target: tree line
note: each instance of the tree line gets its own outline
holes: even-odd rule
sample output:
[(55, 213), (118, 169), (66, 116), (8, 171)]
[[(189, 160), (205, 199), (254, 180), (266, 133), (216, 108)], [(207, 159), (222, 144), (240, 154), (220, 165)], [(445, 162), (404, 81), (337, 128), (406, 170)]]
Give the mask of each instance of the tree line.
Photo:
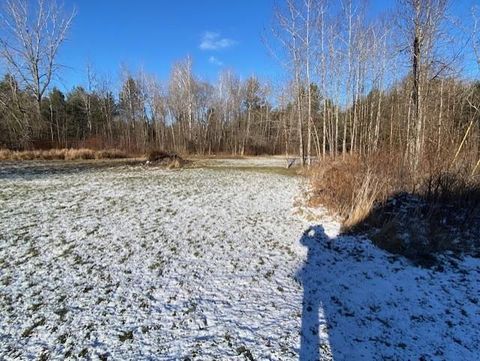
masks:
[[(285, 0), (275, 11), (274, 34), (278, 44), (271, 49), (283, 62), (290, 76), (298, 123), (298, 153), (309, 163), (311, 156), (344, 155), (348, 153), (367, 155), (380, 151), (398, 154), (398, 158), (415, 171), (423, 158), (432, 156), (430, 161), (449, 158), (453, 163), (459, 155), (471, 157), (471, 163), (479, 160), (479, 80), (463, 77), (465, 64), (471, 69), (480, 70), (478, 23), (478, 9), (472, 9), (471, 19), (455, 20), (449, 12), (454, 4), (444, 0), (398, 0), (394, 9), (373, 19), (369, 17), (365, 2), (346, 0), (337, 3), (325, 0)], [(307, 88), (304, 84), (316, 84)], [(473, 21), (473, 27), (466, 24)], [(317, 88), (321, 94), (317, 98)]]
[(151, 148), (174, 150), (180, 152), (207, 154), (226, 152), (238, 155), (272, 153), (279, 151), (283, 133), (279, 133), (277, 123), (278, 116), (268, 100), (269, 88), (254, 75), (243, 81), (231, 71), (226, 71), (221, 74), (218, 84), (213, 85), (198, 79), (192, 72), (192, 60), (188, 58), (174, 65), (169, 83), (162, 83), (153, 75), (142, 72), (135, 74), (123, 72), (120, 90), (116, 93), (107, 81), (96, 81), (92, 73), (87, 87), (79, 86), (65, 94), (55, 87), (42, 98), (39, 108), (40, 114), (36, 115), (35, 99), (19, 85), (14, 77), (7, 75), (0, 83), (0, 94), (2, 110), (0, 142), (10, 148), (39, 147), (67, 147), (119, 148), (134, 152), (142, 152)]
[(465, 68), (480, 70), (479, 11), (473, 8), (470, 21), (452, 21), (451, 4), (446, 0), (398, 0), (394, 9), (372, 18), (368, 10), (368, 3), (354, 0), (285, 0), (276, 5), (266, 43), (271, 55), (285, 67), (282, 82), (269, 81), (253, 75), (243, 80), (231, 70), (223, 70), (215, 83), (204, 81), (193, 72), (191, 58), (187, 57), (173, 65), (168, 80), (161, 80), (143, 71), (121, 71), (119, 89), (87, 67), (85, 84), (65, 93), (52, 86), (54, 75), (58, 73), (57, 54), (75, 14), (66, 12), (53, 1), (39, 0), (32, 12), (24, 0), (8, 0), (2, 19), (10, 19), (8, 30), (4, 24), (0, 43), (5, 72), (0, 85), (0, 145), (11, 148), (46, 147), (116, 147), (135, 152), (158, 148), (190, 153), (273, 154), (297, 154), (304, 163), (310, 164), (314, 157), (336, 157), (351, 153), (365, 155), (381, 152), (395, 153), (414, 170), (426, 156), (431, 161), (448, 159), (451, 163), (465, 159), (473, 171), (478, 171), (480, 152), (480, 83), (475, 78), (464, 76)]

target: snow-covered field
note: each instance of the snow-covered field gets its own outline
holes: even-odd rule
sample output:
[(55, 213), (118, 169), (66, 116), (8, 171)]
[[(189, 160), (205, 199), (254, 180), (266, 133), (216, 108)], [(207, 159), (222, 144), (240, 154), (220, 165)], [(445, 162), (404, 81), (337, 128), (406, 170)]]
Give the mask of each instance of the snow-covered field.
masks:
[(0, 359), (49, 359), (78, 358), (124, 360), (311, 360), (319, 359), (350, 360), (390, 359), (395, 360), (477, 360), (480, 354), (480, 263), (477, 259), (449, 260), (444, 272), (420, 269), (375, 248), (369, 242), (342, 236), (337, 237), (338, 224), (324, 216), (314, 223), (293, 205), (303, 183), (300, 178), (271, 170), (282, 162), (275, 161), (209, 161), (208, 166), (177, 170), (121, 165), (109, 167), (64, 167), (60, 164), (37, 166), (0, 166)]

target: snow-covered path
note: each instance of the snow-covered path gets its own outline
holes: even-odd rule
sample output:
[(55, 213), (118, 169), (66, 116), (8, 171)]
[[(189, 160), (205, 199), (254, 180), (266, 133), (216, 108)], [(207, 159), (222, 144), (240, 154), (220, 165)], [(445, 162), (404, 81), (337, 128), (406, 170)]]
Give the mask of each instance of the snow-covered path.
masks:
[[(230, 168), (236, 161), (228, 161), (226, 166), (186, 169), (175, 171), (137, 166), (121, 166), (92, 169), (25, 170), (0, 172), (0, 359), (75, 358), (126, 360), (281, 360), (346, 359), (419, 359), (449, 359), (453, 354), (466, 360), (478, 356), (480, 311), (479, 300), (479, 262), (472, 259), (457, 262), (455, 269), (436, 275), (433, 271), (417, 269), (374, 248), (370, 243), (346, 238), (329, 239), (318, 227), (309, 235), (302, 236), (309, 224), (294, 211), (293, 202), (299, 191), (300, 179), (263, 169)], [(322, 222), (329, 237), (334, 237), (339, 225), (325, 218)]]

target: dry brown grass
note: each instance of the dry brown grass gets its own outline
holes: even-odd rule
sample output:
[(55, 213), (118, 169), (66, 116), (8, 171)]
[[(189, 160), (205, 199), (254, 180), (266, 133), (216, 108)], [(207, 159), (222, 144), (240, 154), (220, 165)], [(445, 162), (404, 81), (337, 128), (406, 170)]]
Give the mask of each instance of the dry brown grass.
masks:
[(353, 189), (352, 200), (348, 214), (343, 223), (343, 228), (348, 228), (353, 226), (364, 220), (371, 211), (376, 202), (377, 202), (387, 196), (381, 193), (385, 191), (385, 183), (369, 170), (367, 170), (357, 189)]
[[(350, 155), (333, 159), (322, 160), (311, 172), (312, 195), (310, 199), (311, 205), (322, 205), (342, 219), (342, 232), (367, 234), (377, 245), (391, 252), (400, 253), (411, 258), (417, 258), (426, 254), (447, 251), (476, 253), (480, 251), (480, 231), (477, 231), (480, 214), (480, 176), (472, 177), (470, 167), (460, 165), (449, 169), (443, 164), (424, 161), (415, 175), (400, 161), (401, 157), (387, 156), (380, 152), (367, 158)], [(408, 238), (410, 243), (405, 243)]]
[(64, 160), (66, 155), (67, 151), (66, 149), (50, 149), (52, 150), (41, 151), (37, 151), (37, 159), (39, 158), (45, 160)]
[(117, 149), (109, 149), (105, 150), (101, 150), (96, 152), (95, 155), (95, 159), (114, 159), (129, 158), (129, 156), (127, 153)]
[(80, 149), (68, 149), (65, 154), (65, 160), (77, 160), (82, 159), (86, 160), (91, 159), (95, 159), (95, 151), (88, 149), (82, 148)]
[(181, 168), (183, 166), (183, 162), (180, 159), (176, 158), (177, 159), (173, 159), (167, 166), (168, 169), (174, 169)]
[(396, 169), (389, 168), (393, 159), (379, 153), (376, 157), (365, 158), (353, 155), (348, 155), (344, 157), (330, 158), (321, 161), (313, 170), (311, 174), (313, 192), (311, 199), (312, 206), (320, 204), (342, 218), (345, 227), (355, 224), (365, 217), (371, 210), (374, 204), (384, 200), (393, 192), (403, 188), (401, 184), (404, 176)]
[(0, 149), (0, 160), (11, 160), (15, 161), (30, 160), (79, 160), (102, 159), (110, 159), (129, 158), (130, 156), (124, 152), (116, 149), (102, 150), (95, 150), (84, 148), (78, 149), (59, 149), (41, 150), (13, 151), (6, 149)]
[(0, 149), (0, 160), (10, 160), (12, 157), (12, 151), (7, 149)]
[(457, 167), (453, 170), (448, 170), (445, 166), (437, 164), (433, 167), (429, 167), (427, 162), (419, 167), (419, 171), (416, 176), (394, 155), (389, 156), (381, 153), (377, 153), (367, 158), (353, 155), (322, 160), (318, 164), (310, 173), (312, 190), (310, 201), (312, 205), (322, 205), (343, 219), (346, 229), (359, 222), (369, 213), (374, 205), (384, 202), (394, 194), (403, 193), (413, 194), (429, 202), (467, 202), (472, 196), (472, 192), (476, 192), (480, 184), (480, 177), (473, 177), (467, 168)]

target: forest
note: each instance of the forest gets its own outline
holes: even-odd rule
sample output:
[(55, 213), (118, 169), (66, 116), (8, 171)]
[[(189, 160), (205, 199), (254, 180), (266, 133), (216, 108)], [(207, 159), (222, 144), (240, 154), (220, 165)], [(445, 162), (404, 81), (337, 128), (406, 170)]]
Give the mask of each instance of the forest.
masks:
[(480, 84), (472, 73), (479, 74), (479, 9), (473, 9), (468, 24), (453, 19), (448, 12), (454, 4), (444, 0), (398, 0), (395, 8), (374, 18), (367, 17), (367, 3), (350, 0), (338, 4), (325, 0), (289, 0), (276, 5), (270, 20), (265, 49), (284, 66), (285, 74), (277, 79), (263, 79), (260, 74), (241, 79), (232, 69), (222, 69), (215, 83), (209, 83), (193, 72), (193, 60), (189, 55), (172, 65), (169, 79), (163, 80), (142, 70), (120, 69), (116, 82), (96, 72), (89, 64), (85, 70), (85, 83), (63, 92), (56, 85), (55, 80), (63, 65), (56, 60), (75, 16), (53, 2), (41, 0), (36, 12), (31, 14), (23, 1), (9, 1), (3, 9), (0, 47), (3, 75), (0, 85), (0, 146), (11, 149), (88, 148), (117, 148), (138, 154), (152, 148), (199, 154), (227, 153), (236, 155), (295, 154), (309, 165), (312, 158), (350, 154), (365, 155), (380, 151), (394, 154), (414, 165), (426, 154), (454, 162), (460, 157), (468, 161), (471, 172), (478, 171)]

